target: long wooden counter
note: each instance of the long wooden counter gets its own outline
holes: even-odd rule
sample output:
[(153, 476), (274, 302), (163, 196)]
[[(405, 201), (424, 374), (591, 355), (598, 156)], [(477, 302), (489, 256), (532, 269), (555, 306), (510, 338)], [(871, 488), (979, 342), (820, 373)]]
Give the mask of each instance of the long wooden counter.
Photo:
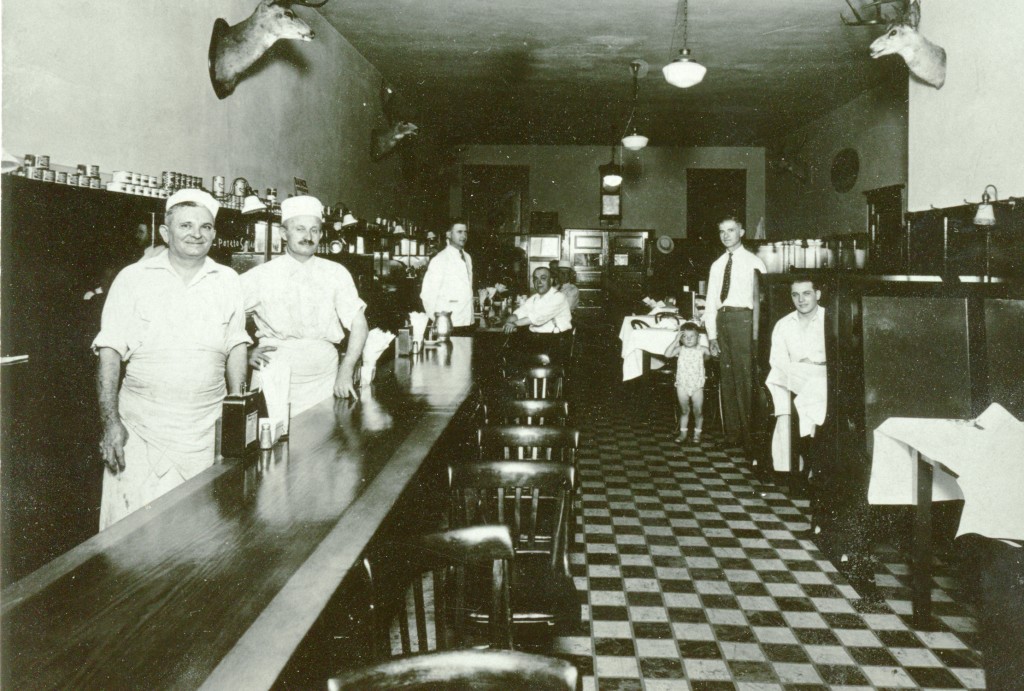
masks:
[(292, 419), (290, 439), (257, 461), (226, 460), (2, 591), (4, 689), (78, 688), (154, 688), (263, 689), (271, 687), (303, 639), (403, 493), (471, 391), (474, 377), (472, 338), (454, 338), (452, 343), (381, 368), (372, 389), (363, 389), (358, 403), (328, 400)]

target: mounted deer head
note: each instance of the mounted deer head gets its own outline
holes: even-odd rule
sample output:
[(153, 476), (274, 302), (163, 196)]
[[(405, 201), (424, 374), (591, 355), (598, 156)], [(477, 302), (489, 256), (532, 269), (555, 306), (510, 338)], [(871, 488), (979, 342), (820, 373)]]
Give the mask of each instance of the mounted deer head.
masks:
[(416, 136), (419, 128), (414, 124), (404, 121), (393, 121), (392, 107), (391, 103), (394, 95), (394, 89), (386, 83), (382, 82), (381, 89), (382, 110), (388, 127), (382, 128), (374, 128), (371, 134), (371, 155), (374, 161), (378, 161), (393, 152), (400, 142)]
[(311, 28), (290, 9), (295, 4), (308, 7), (322, 7), (328, 0), (316, 4), (297, 0), (261, 0), (252, 15), (242, 22), (230, 27), (224, 19), (219, 18), (215, 21), (209, 49), (208, 62), (211, 81), (217, 97), (222, 100), (231, 94), (246, 71), (275, 43), (281, 39), (312, 41), (315, 35)]
[(938, 89), (944, 85), (946, 66), (946, 53), (944, 49), (932, 43), (920, 34), (917, 29), (920, 18), (920, 6), (918, 0), (911, 0), (906, 10), (897, 21), (889, 26), (884, 34), (876, 39), (870, 46), (871, 58), (878, 58), (886, 55), (897, 54), (903, 58), (912, 75), (919, 80)]

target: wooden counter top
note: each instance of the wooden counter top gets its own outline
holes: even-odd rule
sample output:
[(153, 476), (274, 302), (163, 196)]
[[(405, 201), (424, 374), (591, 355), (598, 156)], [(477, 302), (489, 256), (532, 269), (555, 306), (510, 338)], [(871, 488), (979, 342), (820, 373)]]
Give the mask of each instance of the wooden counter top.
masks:
[(472, 338), (454, 338), (451, 345), (426, 350), (414, 360), (402, 357), (381, 369), (371, 390), (363, 389), (359, 403), (327, 400), (293, 419), (290, 440), (257, 461), (225, 460), (3, 591), (3, 688), (150, 688), (269, 689), (396, 502), (471, 391), (474, 379)]

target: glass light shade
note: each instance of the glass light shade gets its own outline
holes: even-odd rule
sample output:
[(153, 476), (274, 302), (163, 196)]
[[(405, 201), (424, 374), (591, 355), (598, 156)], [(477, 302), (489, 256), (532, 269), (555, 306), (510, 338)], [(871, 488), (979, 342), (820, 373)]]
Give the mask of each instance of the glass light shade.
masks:
[(340, 225), (343, 227), (359, 223), (357, 219), (350, 213), (346, 212), (344, 215)]
[(265, 211), (267, 208), (265, 204), (261, 201), (259, 197), (254, 194), (246, 196), (243, 202), (242, 213), (245, 214), (255, 213), (261, 211)]
[(707, 71), (706, 67), (691, 59), (689, 49), (683, 49), (675, 60), (662, 67), (663, 75), (668, 83), (679, 88), (686, 88), (694, 86), (702, 81)]
[(974, 225), (985, 226), (993, 226), (996, 222), (993, 205), (989, 203), (983, 203), (978, 206), (976, 214), (973, 221)]
[(632, 151), (638, 151), (647, 146), (649, 138), (634, 131), (633, 133), (622, 138), (622, 143), (625, 148)]
[(622, 184), (623, 178), (621, 174), (616, 172), (613, 172), (602, 175), (602, 184), (608, 188), (613, 188)]

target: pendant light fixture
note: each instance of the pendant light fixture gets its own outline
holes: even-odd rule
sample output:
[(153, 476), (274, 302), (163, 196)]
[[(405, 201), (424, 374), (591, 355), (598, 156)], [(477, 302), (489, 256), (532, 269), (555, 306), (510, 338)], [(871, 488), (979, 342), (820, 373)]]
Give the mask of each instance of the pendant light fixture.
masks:
[(679, 88), (689, 88), (701, 82), (708, 69), (690, 57), (691, 53), (687, 46), (688, 34), (688, 0), (679, 0), (671, 47), (675, 46), (675, 38), (678, 27), (680, 9), (682, 13), (683, 35), (683, 47), (675, 59), (663, 67), (663, 75), (668, 83)]
[(634, 119), (637, 111), (639, 86), (637, 81), (646, 75), (649, 68), (648, 64), (640, 59), (635, 59), (630, 64), (632, 76), (632, 102), (629, 117), (627, 121), (622, 140), (622, 144), (627, 150), (638, 151), (644, 148), (648, 143), (648, 137), (638, 133)]

